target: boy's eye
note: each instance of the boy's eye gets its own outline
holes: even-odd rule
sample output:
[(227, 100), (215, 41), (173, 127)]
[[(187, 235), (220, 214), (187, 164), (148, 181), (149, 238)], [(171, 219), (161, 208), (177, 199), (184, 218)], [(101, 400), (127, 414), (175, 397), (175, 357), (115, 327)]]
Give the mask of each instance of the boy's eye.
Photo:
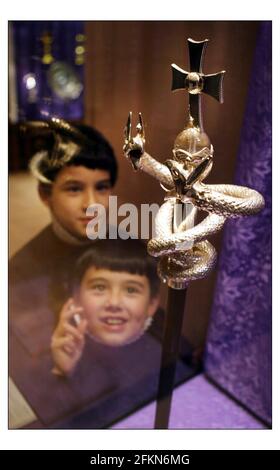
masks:
[(75, 193), (80, 191), (83, 189), (79, 186), (74, 186), (74, 185), (72, 186), (68, 186), (66, 189), (67, 192), (70, 192)]
[(105, 291), (106, 287), (104, 284), (96, 284), (92, 286), (91, 289), (97, 292), (101, 292)]
[(108, 180), (108, 182), (103, 182), (97, 183), (95, 188), (96, 188), (97, 191), (101, 192), (105, 192), (110, 190), (111, 188), (111, 184)]
[(139, 289), (135, 288), (137, 287), (128, 286), (126, 289), (128, 294), (138, 294), (140, 292)]

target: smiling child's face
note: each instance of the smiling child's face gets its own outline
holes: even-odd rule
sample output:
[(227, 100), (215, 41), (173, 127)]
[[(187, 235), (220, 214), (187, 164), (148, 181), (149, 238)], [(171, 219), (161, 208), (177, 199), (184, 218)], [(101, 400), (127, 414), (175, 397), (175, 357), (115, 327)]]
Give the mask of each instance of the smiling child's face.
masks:
[(110, 346), (120, 346), (132, 342), (138, 338), (145, 329), (145, 323), (148, 318), (153, 316), (157, 309), (159, 304), (159, 297), (151, 297), (149, 281), (145, 275), (131, 274), (127, 272), (117, 272), (106, 269), (98, 269), (94, 267), (90, 267), (83, 276), (77, 297), (77, 303), (83, 308), (84, 316), (88, 322), (88, 331), (97, 341)]

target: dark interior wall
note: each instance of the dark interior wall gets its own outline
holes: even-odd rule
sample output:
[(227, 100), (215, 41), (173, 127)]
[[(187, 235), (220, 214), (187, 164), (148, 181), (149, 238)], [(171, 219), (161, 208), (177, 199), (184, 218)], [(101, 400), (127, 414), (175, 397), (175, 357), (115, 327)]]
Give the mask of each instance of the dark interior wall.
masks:
[[(210, 73), (226, 70), (224, 85), (224, 102), (223, 106), (208, 96), (203, 99), (204, 126), (214, 146), (214, 167), (206, 182), (213, 183), (232, 183), (237, 152), (250, 77), (250, 73), (258, 27), (258, 22), (215, 21), (211, 22), (152, 22), (134, 22), (86, 22), (87, 49), (86, 75), (85, 121), (101, 130), (109, 138), (118, 156), (121, 174), (115, 191), (121, 201), (128, 201), (136, 204), (156, 202), (160, 204), (163, 200), (163, 192), (156, 181), (142, 173), (134, 173), (122, 155), (123, 131), (129, 110), (133, 111), (135, 121), (139, 110), (143, 113), (146, 131), (146, 150), (160, 161), (170, 157), (174, 139), (186, 123), (187, 97), (184, 91), (171, 92), (171, 63), (175, 63), (184, 69), (188, 69), (188, 53), (186, 41), (188, 37), (198, 40), (209, 38), (209, 42), (205, 56), (203, 72)], [(187, 310), (183, 331), (198, 352), (203, 348), (211, 306), (216, 273), (214, 271), (208, 278), (191, 283), (188, 293)], [(219, 251), (222, 233), (212, 238), (213, 243)]]

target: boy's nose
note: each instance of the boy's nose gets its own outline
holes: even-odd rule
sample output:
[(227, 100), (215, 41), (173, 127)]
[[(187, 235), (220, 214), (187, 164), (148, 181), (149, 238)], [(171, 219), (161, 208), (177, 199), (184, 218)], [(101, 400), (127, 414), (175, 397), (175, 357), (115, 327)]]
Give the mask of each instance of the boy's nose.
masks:
[(107, 305), (110, 310), (114, 311), (118, 311), (122, 309), (122, 305), (121, 294), (118, 290), (113, 290), (110, 294)]
[(111, 303), (107, 305), (106, 309), (107, 313), (111, 313), (115, 314), (116, 313), (120, 313), (122, 311), (122, 307), (118, 304), (115, 304)]
[(95, 191), (91, 190), (88, 190), (85, 194), (83, 200), (83, 209), (86, 210), (91, 205), (98, 203), (98, 199), (96, 194)]

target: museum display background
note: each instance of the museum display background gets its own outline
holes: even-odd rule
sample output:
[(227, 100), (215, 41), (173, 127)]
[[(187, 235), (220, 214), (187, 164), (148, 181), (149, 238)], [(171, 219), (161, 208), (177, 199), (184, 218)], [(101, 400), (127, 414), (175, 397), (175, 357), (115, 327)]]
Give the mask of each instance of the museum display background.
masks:
[(272, 377), (272, 239), (271, 223), (272, 209), (272, 90), (271, 85), (272, 77), (271, 22), (263, 22), (260, 28), (255, 53), (251, 82), (245, 114), (235, 178), (235, 184), (253, 187), (263, 195), (266, 203), (265, 207), (258, 216), (231, 221), (227, 224), (218, 269), (218, 274), (208, 336), (205, 366), (208, 375), (243, 404), (270, 425), (272, 418), (272, 395), (271, 391)]

